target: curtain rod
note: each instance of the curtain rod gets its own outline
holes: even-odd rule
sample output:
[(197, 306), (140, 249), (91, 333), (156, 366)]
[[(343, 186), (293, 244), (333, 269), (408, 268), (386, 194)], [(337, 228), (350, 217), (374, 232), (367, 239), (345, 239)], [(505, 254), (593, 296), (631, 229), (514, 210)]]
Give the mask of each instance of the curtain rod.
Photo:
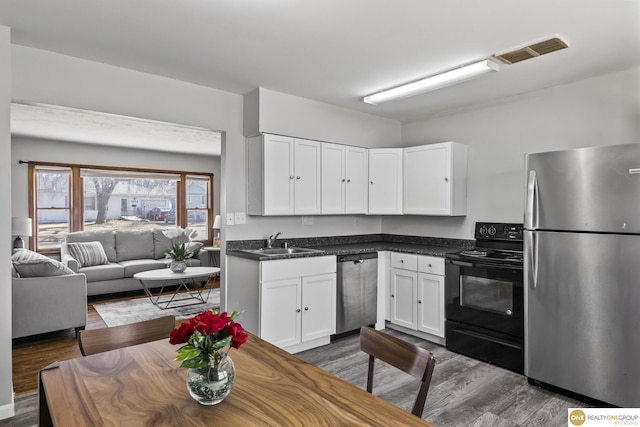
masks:
[(138, 172), (149, 173), (181, 173), (187, 175), (207, 175), (212, 177), (215, 175), (210, 172), (175, 171), (175, 170), (145, 169), (128, 167), (116, 166), (89, 165), (87, 164), (71, 164), (52, 162), (18, 160), (18, 164), (27, 164), (69, 168), (76, 167), (83, 169), (113, 170), (121, 170)]

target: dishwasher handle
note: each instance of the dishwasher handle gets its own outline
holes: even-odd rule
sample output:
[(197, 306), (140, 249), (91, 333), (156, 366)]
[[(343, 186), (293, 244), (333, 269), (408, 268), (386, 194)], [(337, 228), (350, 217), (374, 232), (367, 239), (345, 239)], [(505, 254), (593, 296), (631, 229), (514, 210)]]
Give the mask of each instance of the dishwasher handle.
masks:
[(337, 257), (337, 263), (352, 262), (355, 264), (360, 264), (364, 263), (364, 261), (372, 259), (377, 259), (378, 257), (377, 252), (372, 253), (352, 254), (346, 255), (342, 255)]

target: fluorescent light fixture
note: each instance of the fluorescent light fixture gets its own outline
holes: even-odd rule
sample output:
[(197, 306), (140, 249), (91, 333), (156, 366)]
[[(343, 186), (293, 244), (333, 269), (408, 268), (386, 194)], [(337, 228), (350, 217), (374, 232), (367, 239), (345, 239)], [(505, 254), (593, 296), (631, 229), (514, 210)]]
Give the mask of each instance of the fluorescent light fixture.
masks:
[(488, 60), (485, 60), (461, 67), (452, 70), (403, 85), (364, 97), (363, 102), (375, 105), (384, 102), (412, 96), (425, 92), (437, 89), (474, 78), (486, 73), (493, 71), (499, 71), (499, 65), (492, 61)]

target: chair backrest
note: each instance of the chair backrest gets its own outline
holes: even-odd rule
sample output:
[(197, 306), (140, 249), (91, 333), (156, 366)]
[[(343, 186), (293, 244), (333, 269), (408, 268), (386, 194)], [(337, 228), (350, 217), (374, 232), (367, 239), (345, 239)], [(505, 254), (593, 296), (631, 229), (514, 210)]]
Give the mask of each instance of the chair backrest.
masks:
[(140, 344), (169, 337), (170, 332), (175, 328), (175, 317), (171, 315), (135, 323), (98, 329), (82, 330), (78, 336), (78, 342), (82, 355), (86, 356), (111, 350)]
[(372, 394), (375, 358), (382, 360), (421, 381), (421, 385), (411, 413), (421, 418), (436, 361), (432, 353), (425, 349), (369, 327), (362, 327), (360, 331), (360, 349), (369, 355), (367, 386), (367, 391)]

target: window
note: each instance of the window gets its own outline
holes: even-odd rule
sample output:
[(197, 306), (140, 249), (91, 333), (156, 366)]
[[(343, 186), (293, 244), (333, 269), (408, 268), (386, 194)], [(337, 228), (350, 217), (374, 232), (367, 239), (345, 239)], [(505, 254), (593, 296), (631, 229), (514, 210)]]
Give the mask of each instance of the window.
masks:
[(37, 195), (35, 213), (32, 217), (36, 219), (37, 223), (35, 241), (37, 247), (45, 250), (59, 247), (64, 237), (70, 230), (70, 168), (63, 168), (43, 167), (37, 169), (35, 182)]
[(200, 177), (191, 175), (186, 178), (186, 193), (187, 215), (187, 226), (191, 227), (197, 230), (198, 236), (206, 235), (210, 217), (209, 200), (207, 196), (210, 192), (209, 185), (209, 181)]
[(197, 230), (197, 241), (212, 242), (211, 230), (213, 178), (211, 174), (199, 174), (180, 172), (145, 171), (98, 167), (30, 165), (30, 171), (34, 196), (29, 199), (35, 201), (35, 250), (42, 252), (56, 252), (68, 232), (85, 230), (171, 228), (177, 225), (193, 227)]

